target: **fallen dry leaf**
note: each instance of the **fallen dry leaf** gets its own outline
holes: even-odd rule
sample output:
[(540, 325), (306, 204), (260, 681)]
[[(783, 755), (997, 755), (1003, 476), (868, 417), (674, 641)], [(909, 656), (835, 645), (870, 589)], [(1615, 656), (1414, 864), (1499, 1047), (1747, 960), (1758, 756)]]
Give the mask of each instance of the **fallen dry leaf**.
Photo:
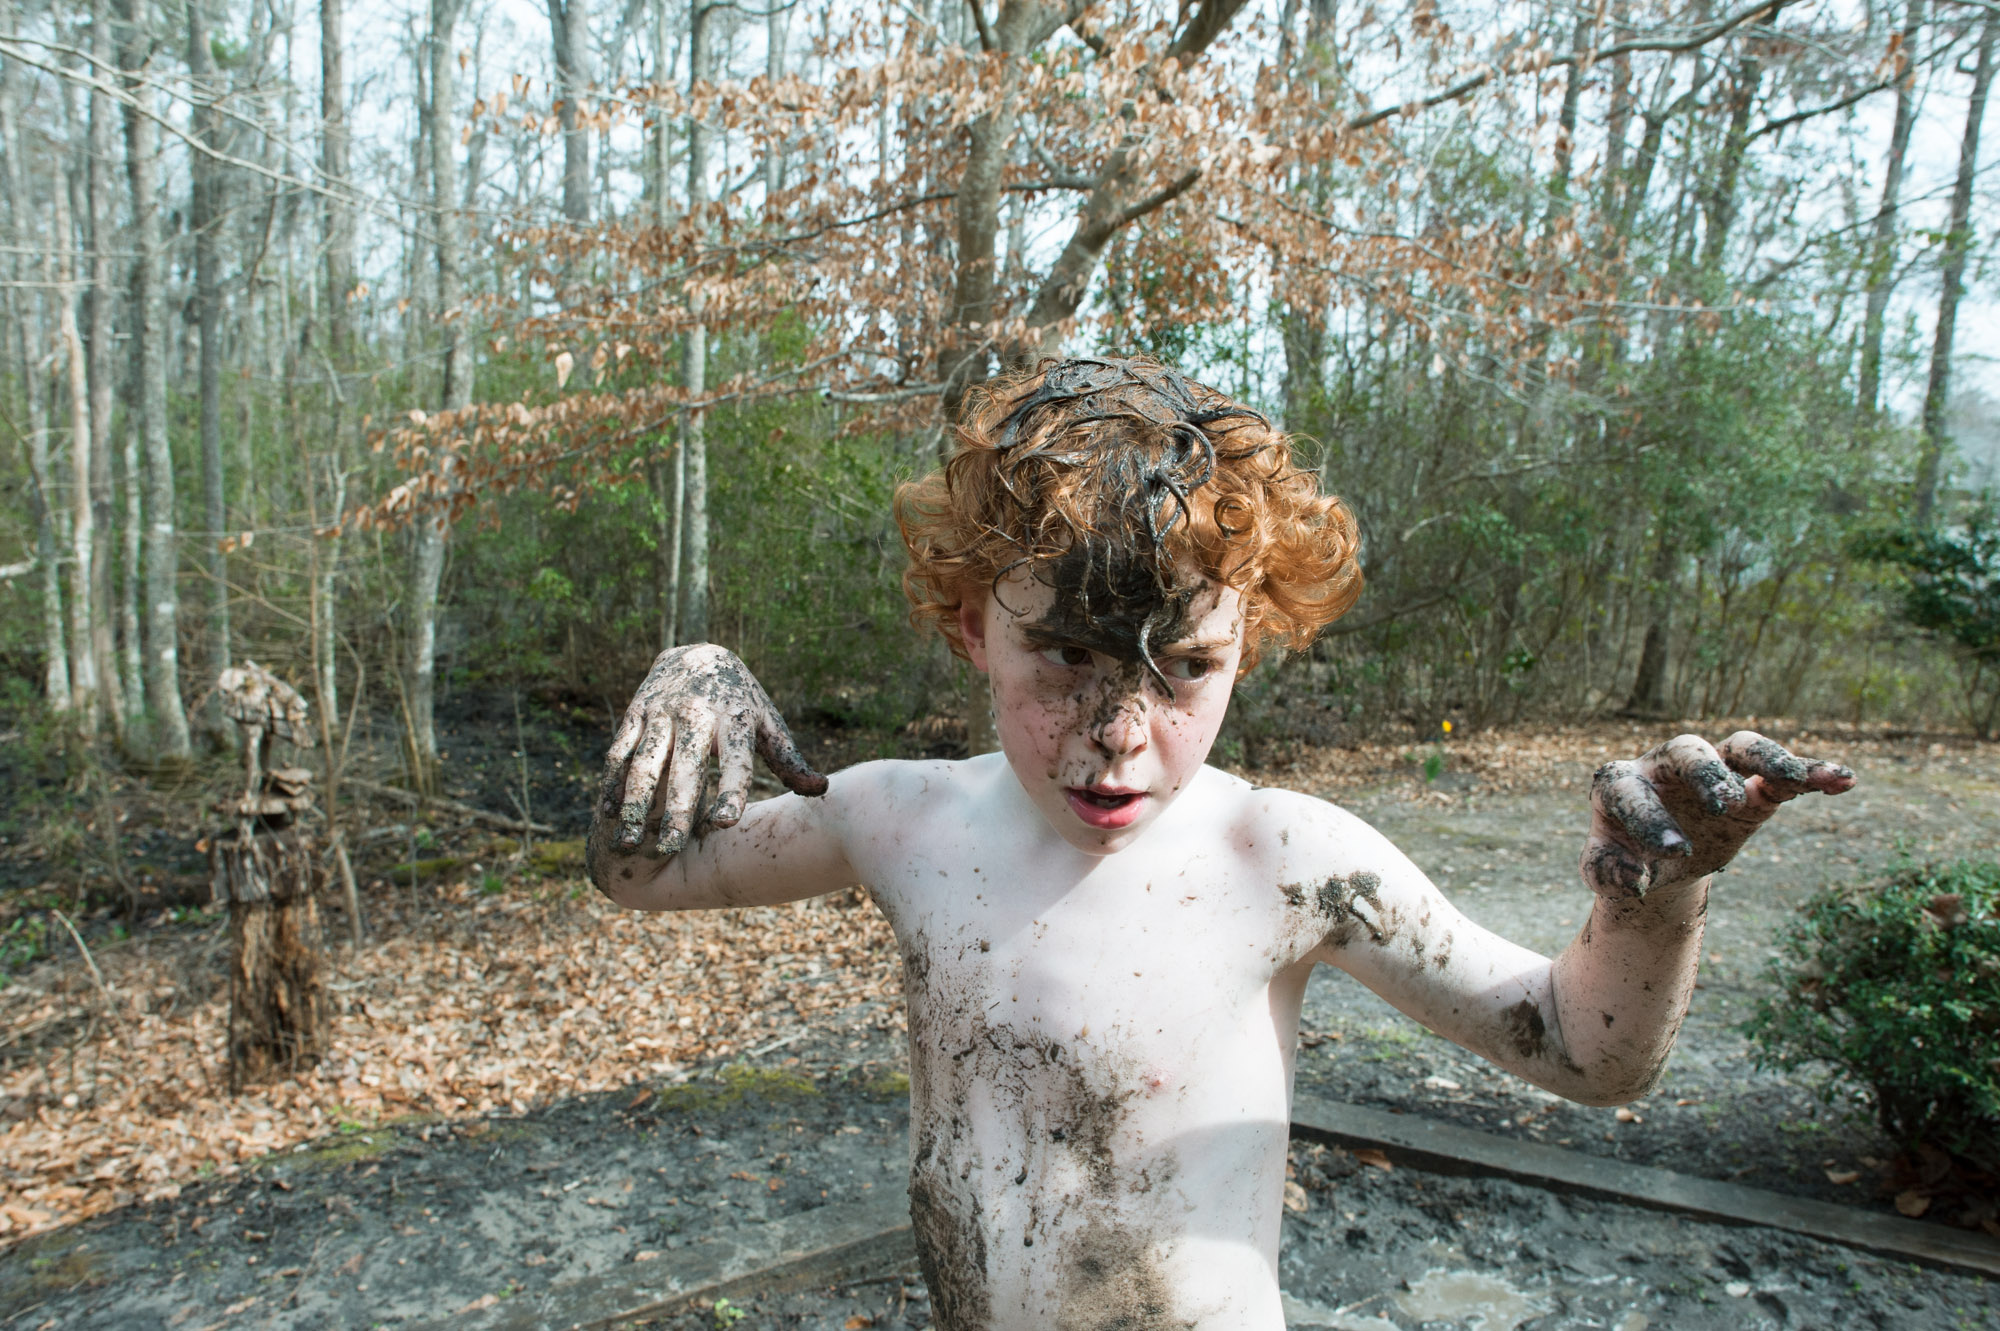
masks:
[[(330, 1049), (319, 1066), (295, 1079), (226, 1095), (227, 983), (189, 994), (186, 975), (198, 968), (206, 937), (196, 933), (121, 949), (98, 958), (121, 1011), (76, 1045), (74, 1060), (21, 1057), (0, 1061), (0, 1102), (32, 1106), (32, 1113), (0, 1126), (0, 1242), (12, 1242), (214, 1174), (235, 1175), (246, 1162), (327, 1136), (342, 1125), (364, 1136), (391, 1117), (451, 1118), (454, 1133), (578, 1094), (623, 1090), (632, 1099), (694, 1064), (741, 1055), (817, 1021), (858, 1017), (900, 1028), (900, 967), (889, 926), (858, 891), (802, 906), (668, 915), (626, 911), (553, 880), (536, 891), (490, 897), (456, 884), (414, 909), (401, 893), (367, 903), (374, 940), (358, 954), (338, 953), (330, 1004)], [(28, 970), (0, 993), (0, 1038), (97, 1001), (95, 984), (77, 963), (56, 961)]]
[(1304, 1213), (1310, 1208), (1310, 1196), (1301, 1185), (1293, 1181), (1287, 1181), (1284, 1185), (1283, 1205), (1285, 1209), (1297, 1213)]
[(865, 1328), (873, 1327), (876, 1323), (872, 1317), (861, 1314), (855, 1314), (846, 1319), (844, 1324), (845, 1331), (861, 1331)]
[(1931, 1204), (1931, 1197), (1912, 1188), (1897, 1194), (1894, 1200), (1896, 1211), (1909, 1218), (1919, 1218), (1927, 1212)]
[(1616, 1109), (1614, 1117), (1619, 1123), (1634, 1124), (1641, 1124), (1644, 1120), (1640, 1115), (1628, 1107), (1620, 1107)]
[(1861, 1177), (1860, 1170), (1839, 1170), (1829, 1169), (1825, 1171), (1826, 1180), (1835, 1185), (1846, 1185), (1854, 1182)]
[(1384, 1152), (1373, 1148), (1363, 1148), (1353, 1151), (1354, 1158), (1365, 1165), (1379, 1169), (1385, 1172), (1392, 1172), (1394, 1166)]
[(500, 1301), (498, 1295), (490, 1292), (468, 1303), (458, 1310), (459, 1315), (493, 1307)]

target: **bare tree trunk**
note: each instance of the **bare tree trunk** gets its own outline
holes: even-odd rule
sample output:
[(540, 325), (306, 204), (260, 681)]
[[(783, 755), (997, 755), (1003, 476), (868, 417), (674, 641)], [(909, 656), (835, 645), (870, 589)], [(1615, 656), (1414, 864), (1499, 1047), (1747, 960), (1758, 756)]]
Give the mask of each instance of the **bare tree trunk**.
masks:
[(344, 368), (351, 350), (351, 318), (348, 301), (354, 286), (354, 224), (352, 210), (343, 196), (349, 187), (349, 133), (346, 116), (344, 74), (343, 0), (320, 0), (321, 51), (321, 170), (330, 192), (324, 199), (326, 256), (325, 261), (328, 341), (333, 363)]
[(444, 336), (442, 408), (456, 411), (472, 404), (472, 346), (464, 304), (462, 218), (457, 183), (456, 136), (453, 132), (456, 63), (455, 30), (465, 0), (431, 0), (431, 175), (438, 275), (439, 320)]
[(163, 302), (164, 284), (158, 189), (159, 140), (155, 122), (144, 113), (154, 96), (147, 83), (152, 46), (141, 21), (143, 0), (120, 0), (122, 77), (128, 97), (124, 117), (134, 256), (131, 284), (135, 416), (143, 454), (145, 640), (145, 697), (152, 724), (152, 757), (174, 761), (186, 761), (191, 751), (188, 723), (181, 696), (178, 662), (178, 551), (173, 460), (168, 432), (167, 379)]
[(87, 362), (75, 314), (76, 275), (70, 252), (74, 234), (66, 190), (55, 190), (55, 227), (61, 260), (57, 301), (58, 335), (65, 357), (69, 389), (71, 486), (69, 629), (71, 698), (78, 724), (86, 735), (97, 733), (103, 703), (95, 644), (93, 566), (96, 553), (95, 514), (92, 492), (92, 434)]
[[(207, 668), (212, 683), (231, 664), (230, 611), (226, 556), (220, 542), (228, 522), (221, 436), (222, 304), (219, 241), (223, 218), (221, 169), (205, 152), (191, 152), (193, 181), (191, 218), (195, 257), (195, 300), (199, 347), (198, 390), (198, 436), (202, 468), (203, 528), (202, 546), (208, 573)], [(187, 0), (188, 60), (194, 87), (189, 121), (196, 143), (214, 148), (219, 140), (214, 99), (221, 95), (210, 51), (206, 0)], [(206, 727), (222, 747), (233, 747), (234, 733), (222, 718), (218, 696), (210, 688)]]
[(1923, 441), (1915, 487), (1915, 519), (1919, 526), (1929, 526), (1932, 520), (1943, 457), (1949, 442), (1947, 415), (1949, 404), (1955, 326), (1972, 239), (1970, 211), (1983, 117), (1993, 78), (1996, 37), (2000, 37), (2000, 7), (1988, 7), (1983, 21), (1944, 250), (1942, 281), (1927, 390), (1923, 410)]
[[(774, 87), (785, 75), (790, 7), (773, 3), (765, 10), (767, 45), (766, 77)], [(767, 150), (763, 164), (766, 211), (770, 211), (771, 201), (784, 186), (784, 157), (782, 144), (774, 141)]]
[[(704, 412), (692, 407), (684, 415), (678, 471), (680, 558), (677, 580), (680, 592), (677, 632), (683, 642), (706, 642), (709, 633), (707, 480)], [(689, 116), (687, 156), (687, 189), (689, 214), (699, 226), (707, 207), (708, 129), (697, 116)], [(684, 341), (683, 384), (691, 399), (698, 400), (706, 393), (707, 338), (699, 294), (690, 295), (690, 312), (694, 319)], [(690, 5), (689, 90), (709, 77), (709, 28), (714, 4), (693, 0)]]
[(1632, 690), (1625, 709), (1629, 714), (1654, 718), (1663, 717), (1667, 711), (1666, 685), (1668, 660), (1668, 643), (1673, 605), (1674, 547), (1663, 530), (1658, 536), (1650, 573), (1650, 618), (1644, 637)]
[[(442, 406), (449, 411), (469, 406), (472, 399), (471, 354), (465, 330), (453, 120), (455, 80), (454, 33), (463, 0), (432, 0), (430, 46), (430, 170), (438, 279), (439, 319), (445, 335)], [(410, 603), (409, 722), (413, 780), (419, 792), (433, 793), (437, 779), (438, 751), (434, 721), (438, 602), (449, 531), (448, 515), (438, 511), (424, 514), (416, 522)]]
[(60, 564), (60, 545), (54, 510), (53, 466), (49, 446), (48, 411), (43, 397), (40, 371), (27, 350), (30, 340), (25, 325), (20, 331), (21, 361), (27, 388), (27, 415), (30, 469), (33, 480), (37, 525), (37, 552), (42, 594), (42, 643), (45, 661), (44, 680), (45, 696), (53, 712), (70, 713), (75, 706), (71, 688)]
[[(35, 349), (42, 343), (40, 309), (32, 319), (27, 311), (29, 280), (22, 288), (21, 306), (14, 307), (8, 329), (24, 392), (25, 431), (36, 525), (37, 570), (41, 591), (45, 697), (51, 710), (62, 714), (72, 707), (58, 539), (54, 509), (55, 493), (41, 371)], [(10, 239), (18, 256), (35, 247), (27, 217), (39, 213), (23, 193), (25, 182), (21, 167), (16, 63), (10, 59), (0, 63), (0, 180), (4, 180)], [(0, 28), (14, 31), (18, 15), (10, 0), (0, 0)], [(24, 270), (18, 259), (12, 267), (17, 274)]]
[(1900, 42), (1900, 55), (1904, 63), (1897, 85), (1896, 108), (1887, 156), (1881, 201), (1871, 234), (1857, 400), (1864, 425), (1872, 420), (1879, 404), (1882, 348), (1888, 302), (1893, 290), (1897, 246), (1896, 225), (1907, 152), (1915, 117), (1915, 47), (1926, 15), (1926, 0), (1910, 0)]
[(564, 142), (563, 185), (563, 213), (570, 222), (588, 222), (591, 214), (590, 183), (590, 129), (582, 120), (582, 99), (590, 84), (587, 0), (547, 0), (558, 91), (562, 99), (559, 116)]
[(1763, 63), (1753, 50), (1740, 61), (1737, 77), (1729, 93), (1730, 118), (1712, 182), (1702, 201), (1706, 222), (1700, 267), (1705, 271), (1719, 271), (1738, 210), (1739, 179), (1749, 140), (1749, 123), (1761, 83)]
[[(94, 84), (89, 97), (85, 175), (86, 216), (81, 229), (89, 244), (84, 329), (90, 420), (90, 502), (93, 514), (93, 540), (90, 590), (93, 670), (100, 682), (100, 705), (117, 738), (124, 740), (128, 712), (136, 712), (143, 700), (126, 696), (120, 672), (115, 607), (115, 547), (118, 531), (111, 437), (115, 375), (113, 356), (114, 310), (111, 258), (115, 235), (112, 195), (114, 116), (110, 98)], [(108, 73), (114, 62), (108, 0), (91, 0), (90, 50), (95, 74)]]

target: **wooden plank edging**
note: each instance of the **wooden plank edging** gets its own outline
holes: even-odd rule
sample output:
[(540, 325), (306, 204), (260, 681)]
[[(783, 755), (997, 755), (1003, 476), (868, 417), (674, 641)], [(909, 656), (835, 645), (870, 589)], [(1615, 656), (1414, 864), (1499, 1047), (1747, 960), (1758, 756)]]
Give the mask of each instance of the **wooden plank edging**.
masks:
[(1638, 1165), (1484, 1133), (1420, 1117), (1298, 1096), (1292, 1114), (1294, 1132), (1339, 1145), (1377, 1148), (1415, 1167), (1437, 1173), (1497, 1176), (1544, 1188), (1681, 1213), (1720, 1223), (1763, 1226), (1892, 1257), (2000, 1277), (2000, 1243), (1984, 1234)]

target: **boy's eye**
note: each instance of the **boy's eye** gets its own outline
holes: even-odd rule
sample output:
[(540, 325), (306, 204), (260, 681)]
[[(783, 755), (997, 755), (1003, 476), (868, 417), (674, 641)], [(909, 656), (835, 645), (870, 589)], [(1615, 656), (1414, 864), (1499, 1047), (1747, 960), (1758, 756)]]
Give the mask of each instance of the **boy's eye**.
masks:
[(1207, 658), (1193, 657), (1178, 657), (1164, 663), (1164, 673), (1172, 678), (1188, 681), (1200, 680), (1209, 674), (1215, 667), (1215, 662)]
[(1042, 658), (1052, 664), (1065, 667), (1074, 668), (1090, 664), (1091, 654), (1087, 649), (1074, 645), (1062, 644), (1041, 648), (1039, 653)]

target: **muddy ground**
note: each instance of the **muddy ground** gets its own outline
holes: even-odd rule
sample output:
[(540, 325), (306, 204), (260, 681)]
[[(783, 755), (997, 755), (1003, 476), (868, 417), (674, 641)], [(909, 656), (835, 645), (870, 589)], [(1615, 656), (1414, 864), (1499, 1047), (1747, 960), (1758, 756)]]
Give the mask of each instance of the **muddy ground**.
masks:
[[(522, 1117), (359, 1128), (268, 1161), (240, 1177), (191, 1184), (177, 1200), (129, 1207), (0, 1253), (0, 1327), (391, 1327), (645, 1261), (728, 1228), (902, 1182), (905, 1124), (901, 1053), (875, 1028), (879, 1012), (860, 1009), (747, 1067), (703, 1069), (686, 1087), (568, 1101)], [(1791, 809), (1721, 881), (1713, 903), (1702, 986), (1664, 1083), (1631, 1121), (1557, 1101), (1429, 1036), (1341, 975), (1322, 970), (1308, 996), (1301, 1092), (1437, 1116), (1492, 1132), (1880, 1210), (1871, 1162), (1888, 1153), (1853, 1105), (1823, 1103), (1801, 1079), (1757, 1071), (1737, 1026), (1761, 992), (1772, 938), (1798, 901), (1821, 884), (1874, 873), (1905, 850), (1940, 859), (2000, 847), (2000, 750), (1914, 740), (1862, 763), (1863, 786), (1848, 796)], [(1309, 1206), (1288, 1216), (1282, 1274), (1297, 1324), (1383, 1331), (1424, 1326), (1538, 1327), (1989, 1326), (2000, 1320), (2000, 1290), (1978, 1279), (1913, 1268), (1767, 1231), (1732, 1229), (1508, 1184), (1361, 1167), (1351, 1156), (1299, 1146), (1294, 1160)], [(1572, 935), (1588, 902), (1574, 875), (1590, 761), (1545, 786), (1513, 791), (1402, 775), (1340, 797), (1408, 850), (1474, 918), (1527, 945), (1553, 951)], [(920, 1280), (896, 1279), (688, 1313), (670, 1326), (925, 1327), (929, 1320)], [(581, 722), (528, 735), (532, 810), (569, 830), (595, 773), (595, 750)], [(511, 713), (473, 716), (448, 745), (467, 757), (462, 796), (493, 808), (520, 773)], [(1826, 1178), (1851, 1168), (1863, 1177), (1843, 1186)]]

